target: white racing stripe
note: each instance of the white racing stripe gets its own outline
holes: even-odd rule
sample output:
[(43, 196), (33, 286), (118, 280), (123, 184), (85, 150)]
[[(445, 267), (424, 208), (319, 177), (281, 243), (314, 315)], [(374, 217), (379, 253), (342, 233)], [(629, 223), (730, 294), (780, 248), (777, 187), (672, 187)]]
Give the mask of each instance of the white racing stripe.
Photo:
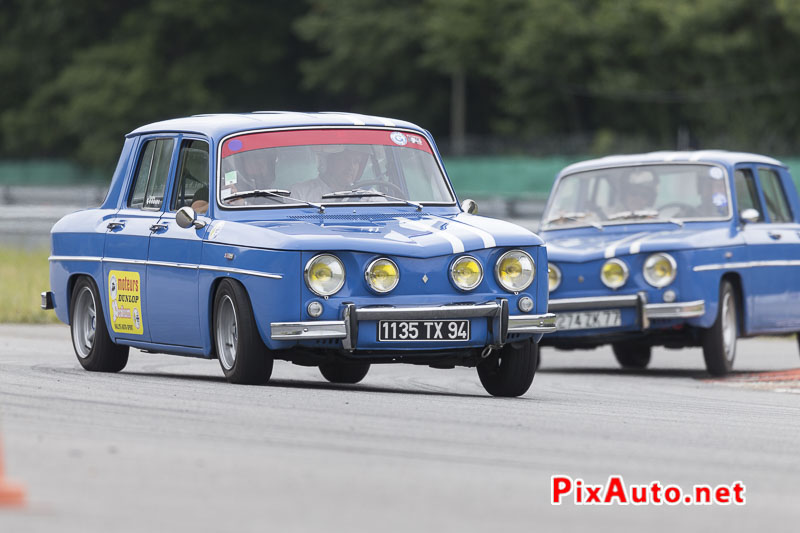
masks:
[(629, 252), (631, 254), (639, 254), (641, 247), (644, 242), (652, 239), (658, 236), (670, 233), (670, 231), (663, 231), (650, 234), (638, 239), (631, 244)]
[(634, 241), (640, 238), (649, 235), (645, 232), (642, 232), (626, 237), (607, 246), (604, 253), (604, 257), (607, 259), (615, 257), (617, 248), (624, 244), (628, 242)]
[(482, 241), (485, 248), (492, 248), (496, 246), (496, 242), (492, 234), (486, 231), (459, 219), (447, 219), (439, 217), (435, 217), (446, 222), (456, 222), (460, 224), (460, 226), (478, 236)]
[(465, 251), (465, 246), (462, 240), (445, 231), (424, 223), (410, 220), (406, 218), (398, 218), (398, 224), (402, 227), (419, 231), (423, 231), (430, 232), (447, 240), (450, 244), (454, 253), (461, 253)]

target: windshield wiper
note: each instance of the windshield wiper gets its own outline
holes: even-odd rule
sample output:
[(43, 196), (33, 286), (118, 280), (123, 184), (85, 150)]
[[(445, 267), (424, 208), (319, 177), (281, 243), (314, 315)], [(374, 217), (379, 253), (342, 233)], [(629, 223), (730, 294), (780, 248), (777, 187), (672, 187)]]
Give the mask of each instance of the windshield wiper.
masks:
[(244, 191), (235, 193), (223, 198), (225, 202), (232, 200), (257, 197), (274, 198), (285, 198), (297, 202), (303, 203), (311, 207), (317, 208), (321, 214), (326, 209), (323, 205), (291, 197), (289, 191), (281, 189), (254, 189), (256, 190)]
[(633, 211), (623, 211), (612, 214), (608, 216), (608, 220), (631, 219), (656, 218), (660, 214), (655, 210), (635, 210)]
[[(568, 212), (555, 217), (549, 219), (544, 222), (545, 225), (548, 225), (552, 223), (567, 221), (582, 222), (587, 215), (587, 213), (583, 212)], [(597, 229), (602, 231), (603, 229), (602, 225), (595, 221), (585, 221), (585, 223)]]
[(415, 207), (417, 211), (422, 211), (423, 207), (422, 204), (405, 199), (389, 195), (378, 191), (358, 189), (347, 191), (340, 191), (329, 193), (322, 195), (322, 199), (357, 197), (380, 197), (392, 200), (403, 202), (411, 206)]

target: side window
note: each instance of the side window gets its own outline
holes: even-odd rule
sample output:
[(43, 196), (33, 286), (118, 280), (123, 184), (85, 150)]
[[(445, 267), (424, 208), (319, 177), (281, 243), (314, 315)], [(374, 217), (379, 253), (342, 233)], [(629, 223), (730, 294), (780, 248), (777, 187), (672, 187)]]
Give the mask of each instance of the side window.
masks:
[(206, 213), (208, 208), (209, 192), (209, 146), (207, 142), (200, 140), (184, 140), (181, 145), (178, 162), (176, 186), (171, 208), (174, 211), (188, 205), (199, 214)]
[(153, 139), (146, 142), (141, 150), (132, 192), (129, 202), (129, 207), (152, 210), (158, 210), (162, 206), (169, 170), (174, 143), (173, 139)]
[(759, 213), (759, 221), (764, 221), (763, 211), (760, 206), (755, 181), (751, 171), (748, 169), (736, 169), (734, 176), (734, 184), (738, 207), (740, 213), (747, 209), (756, 209)]
[(759, 178), (763, 189), (769, 215), (772, 222), (788, 222), (792, 220), (792, 217), (785, 194), (778, 175), (774, 170), (766, 169), (759, 169)]

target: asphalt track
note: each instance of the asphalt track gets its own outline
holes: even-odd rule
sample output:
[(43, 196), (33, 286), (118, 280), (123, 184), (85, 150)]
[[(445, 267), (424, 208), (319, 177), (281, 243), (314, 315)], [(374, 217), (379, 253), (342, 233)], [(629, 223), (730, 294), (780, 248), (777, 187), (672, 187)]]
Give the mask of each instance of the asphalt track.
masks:
[[(784, 373), (779, 387), (747, 373), (800, 367), (796, 340), (775, 338), (740, 341), (734, 380), (707, 382), (699, 350), (655, 351), (650, 371), (619, 371), (608, 349), (586, 352), (543, 351), (544, 361), (531, 390), (521, 399), (494, 399), (485, 395), (472, 369), (440, 370), (410, 366), (377, 366), (360, 386), (337, 387), (324, 382), (316, 370), (277, 362), (271, 386), (232, 386), (223, 381), (217, 362), (134, 352), (126, 370), (114, 376), (84, 372), (74, 358), (66, 326), (0, 326), (0, 428), (5, 445), (7, 477), (26, 486), (29, 502), (23, 510), (0, 510), (0, 532), (244, 531), (520, 531), (796, 531), (800, 522), (800, 396), (791, 375)], [(565, 474), (599, 484), (612, 474), (623, 474), (626, 483), (720, 484), (741, 480), (746, 486), (745, 506), (602, 506), (550, 505), (550, 475)]]

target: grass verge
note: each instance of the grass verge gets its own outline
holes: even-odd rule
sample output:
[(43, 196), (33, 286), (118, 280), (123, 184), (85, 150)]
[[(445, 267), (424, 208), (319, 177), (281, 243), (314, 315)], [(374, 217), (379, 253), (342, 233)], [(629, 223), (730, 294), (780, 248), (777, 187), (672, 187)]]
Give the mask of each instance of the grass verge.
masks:
[(47, 250), (30, 250), (4, 247), (0, 247), (0, 323), (59, 323), (53, 311), (45, 311), (40, 308), (41, 299), (40, 293), (50, 289), (48, 254)]

